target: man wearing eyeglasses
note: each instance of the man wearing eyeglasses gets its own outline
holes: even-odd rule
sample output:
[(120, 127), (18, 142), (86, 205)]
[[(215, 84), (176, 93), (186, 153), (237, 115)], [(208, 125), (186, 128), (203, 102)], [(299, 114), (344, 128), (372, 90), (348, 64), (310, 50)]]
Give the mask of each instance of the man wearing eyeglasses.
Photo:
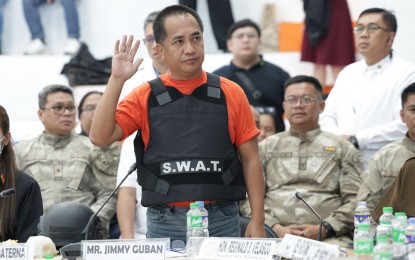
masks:
[(354, 29), (357, 49), (364, 59), (346, 67), (339, 75), (327, 100), (325, 109), (321, 116), (320, 123), (322, 129), (344, 137), (356, 146), (360, 150), (365, 167), (375, 152), (388, 143), (404, 137), (406, 129), (400, 118), (399, 112), (401, 108), (400, 101), (400, 96), (403, 89), (415, 80), (415, 66), (409, 62), (399, 57), (393, 53), (392, 46), (397, 30), (396, 16), (389, 11), (378, 8), (372, 8), (364, 11), (360, 14), (357, 25)]
[[(51, 207), (61, 202), (70, 201), (82, 203), (90, 207), (95, 212), (99, 209), (115, 187), (116, 175), (106, 172), (99, 167), (100, 161), (94, 159), (92, 145), (87, 137), (77, 135), (74, 131), (76, 114), (77, 110), (74, 101), (72, 89), (61, 85), (51, 85), (43, 88), (38, 96), (39, 107), (38, 116), (45, 129), (41, 135), (30, 140), (21, 141), (14, 147), (18, 169), (26, 172), (35, 178), (39, 184), (41, 189), (44, 211), (45, 215)], [(101, 210), (99, 216), (103, 225), (104, 237), (108, 237), (108, 224), (115, 211), (115, 197)]]
[[(307, 76), (299, 75), (288, 80), (285, 85), (285, 97), (283, 105), (290, 127), (289, 131), (276, 134), (268, 137), (259, 144), (261, 160), (265, 178), (266, 189), (265, 202), (265, 222), (281, 237), (291, 234), (317, 240), (319, 232), (319, 219), (300, 201), (295, 198), (296, 192), (300, 192), (305, 200), (321, 215), (323, 222), (321, 238), (326, 242), (341, 243), (346, 244), (351, 241), (353, 230), (353, 212), (355, 208), (355, 199), (361, 180), (360, 176), (363, 166), (359, 157), (359, 153), (349, 142), (338, 136), (322, 131), (318, 125), (319, 115), (324, 108), (324, 102), (322, 98), (322, 86), (316, 78)], [(250, 213), (245, 208), (241, 208), (243, 215)]]

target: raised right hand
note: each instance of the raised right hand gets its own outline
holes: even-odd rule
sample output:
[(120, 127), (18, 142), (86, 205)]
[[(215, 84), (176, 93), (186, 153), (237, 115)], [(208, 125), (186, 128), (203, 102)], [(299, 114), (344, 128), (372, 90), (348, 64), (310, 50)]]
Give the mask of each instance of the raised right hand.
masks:
[(143, 59), (139, 57), (135, 62), (134, 59), (140, 44), (139, 40), (135, 41), (134, 46), (133, 43), (134, 38), (131, 34), (128, 38), (125, 34), (121, 41), (117, 40), (114, 47), (114, 53), (112, 61), (112, 72), (111, 76), (125, 81), (132, 77), (137, 71)]

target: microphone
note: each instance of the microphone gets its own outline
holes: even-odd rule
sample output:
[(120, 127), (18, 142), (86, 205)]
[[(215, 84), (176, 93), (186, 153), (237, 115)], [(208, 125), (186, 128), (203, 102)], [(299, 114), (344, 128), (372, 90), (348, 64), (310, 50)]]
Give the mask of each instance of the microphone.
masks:
[[(103, 208), (114, 195), (129, 175), (134, 172), (137, 168), (135, 161), (131, 166), (126, 175), (111, 193), (102, 205), (98, 210), (91, 218), (84, 230), (86, 230), (85, 240), (96, 239), (96, 233), (101, 231), (101, 225), (99, 220), (98, 215)], [(72, 243), (67, 245), (60, 248), (60, 252), (63, 258), (67, 258), (71, 260), (76, 258), (77, 256), (81, 256), (81, 242), (76, 243)]]
[(7, 197), (15, 193), (15, 189), (14, 188), (10, 188), (10, 189), (5, 190), (1, 192), (0, 193), (0, 198)]
[(95, 233), (93, 228), (91, 230), (91, 226), (93, 227), (93, 225), (92, 225), (100, 212), (103, 208), (118, 190), (119, 188), (123, 183), (129, 175), (137, 169), (135, 161), (131, 166), (124, 178), (121, 181), (111, 193), (106, 200), (98, 210), (93, 216), (87, 226), (88, 230), (88, 231), (86, 234), (85, 240), (89, 240), (90, 236), (91, 236)]
[(322, 225), (322, 219), (320, 215), (303, 199), (303, 195), (299, 192), (296, 192), (295, 195), (297, 199), (302, 201), (318, 218), (320, 222), (319, 226), (319, 230), (318, 237), (317, 236), (318, 241), (321, 241)]

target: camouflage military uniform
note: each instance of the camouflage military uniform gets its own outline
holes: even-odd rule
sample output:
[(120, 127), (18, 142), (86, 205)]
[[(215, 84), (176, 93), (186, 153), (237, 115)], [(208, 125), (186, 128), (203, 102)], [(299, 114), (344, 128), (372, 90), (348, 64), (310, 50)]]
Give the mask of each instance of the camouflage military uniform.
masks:
[(367, 200), (368, 208), (372, 211), (377, 205), (388, 190), (395, 179), (406, 160), (415, 156), (415, 142), (407, 137), (389, 144), (380, 149), (372, 158), (369, 162), (367, 171), (366, 169), (362, 176), (363, 184), (360, 188), (357, 196), (357, 200)]
[[(43, 132), (40, 136), (30, 140), (20, 142), (14, 147), (15, 151), (18, 168), (34, 177), (40, 185), (44, 209), (45, 214), (53, 205), (61, 202), (68, 201), (79, 202), (89, 206), (95, 212), (99, 209), (115, 187), (116, 179), (116, 169), (119, 157), (111, 157), (109, 153), (104, 153), (98, 148), (93, 146), (87, 138), (74, 133), (61, 137), (49, 135)], [(115, 211), (115, 198), (111, 199), (98, 215), (106, 228)], [(104, 236), (108, 231), (104, 229)]]
[(265, 222), (271, 227), (278, 223), (284, 226), (304, 224), (319, 224), (317, 217), (300, 201), (294, 196), (297, 191), (301, 192), (304, 198), (333, 228), (337, 236), (349, 234), (353, 231), (353, 212), (356, 206), (355, 199), (361, 180), (360, 176), (363, 166), (358, 152), (349, 142), (329, 133), (321, 131), (319, 128), (308, 132), (299, 134), (292, 131), (283, 132), (269, 137), (260, 143), (260, 154), (265, 177), (266, 190), (265, 201)]

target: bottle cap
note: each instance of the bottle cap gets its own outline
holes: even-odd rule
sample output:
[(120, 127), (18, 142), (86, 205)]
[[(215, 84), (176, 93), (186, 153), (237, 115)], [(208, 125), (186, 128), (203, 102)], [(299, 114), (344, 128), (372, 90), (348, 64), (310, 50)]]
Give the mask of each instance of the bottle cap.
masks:
[(203, 208), (204, 206), (204, 201), (196, 201), (194, 202), (199, 204), (200, 208)]
[(393, 213), (393, 208), (391, 207), (383, 207), (383, 213)]
[(406, 216), (406, 213), (404, 212), (395, 212), (395, 217), (402, 216)]
[(358, 201), (357, 204), (359, 206), (367, 206), (367, 202), (365, 201)]

